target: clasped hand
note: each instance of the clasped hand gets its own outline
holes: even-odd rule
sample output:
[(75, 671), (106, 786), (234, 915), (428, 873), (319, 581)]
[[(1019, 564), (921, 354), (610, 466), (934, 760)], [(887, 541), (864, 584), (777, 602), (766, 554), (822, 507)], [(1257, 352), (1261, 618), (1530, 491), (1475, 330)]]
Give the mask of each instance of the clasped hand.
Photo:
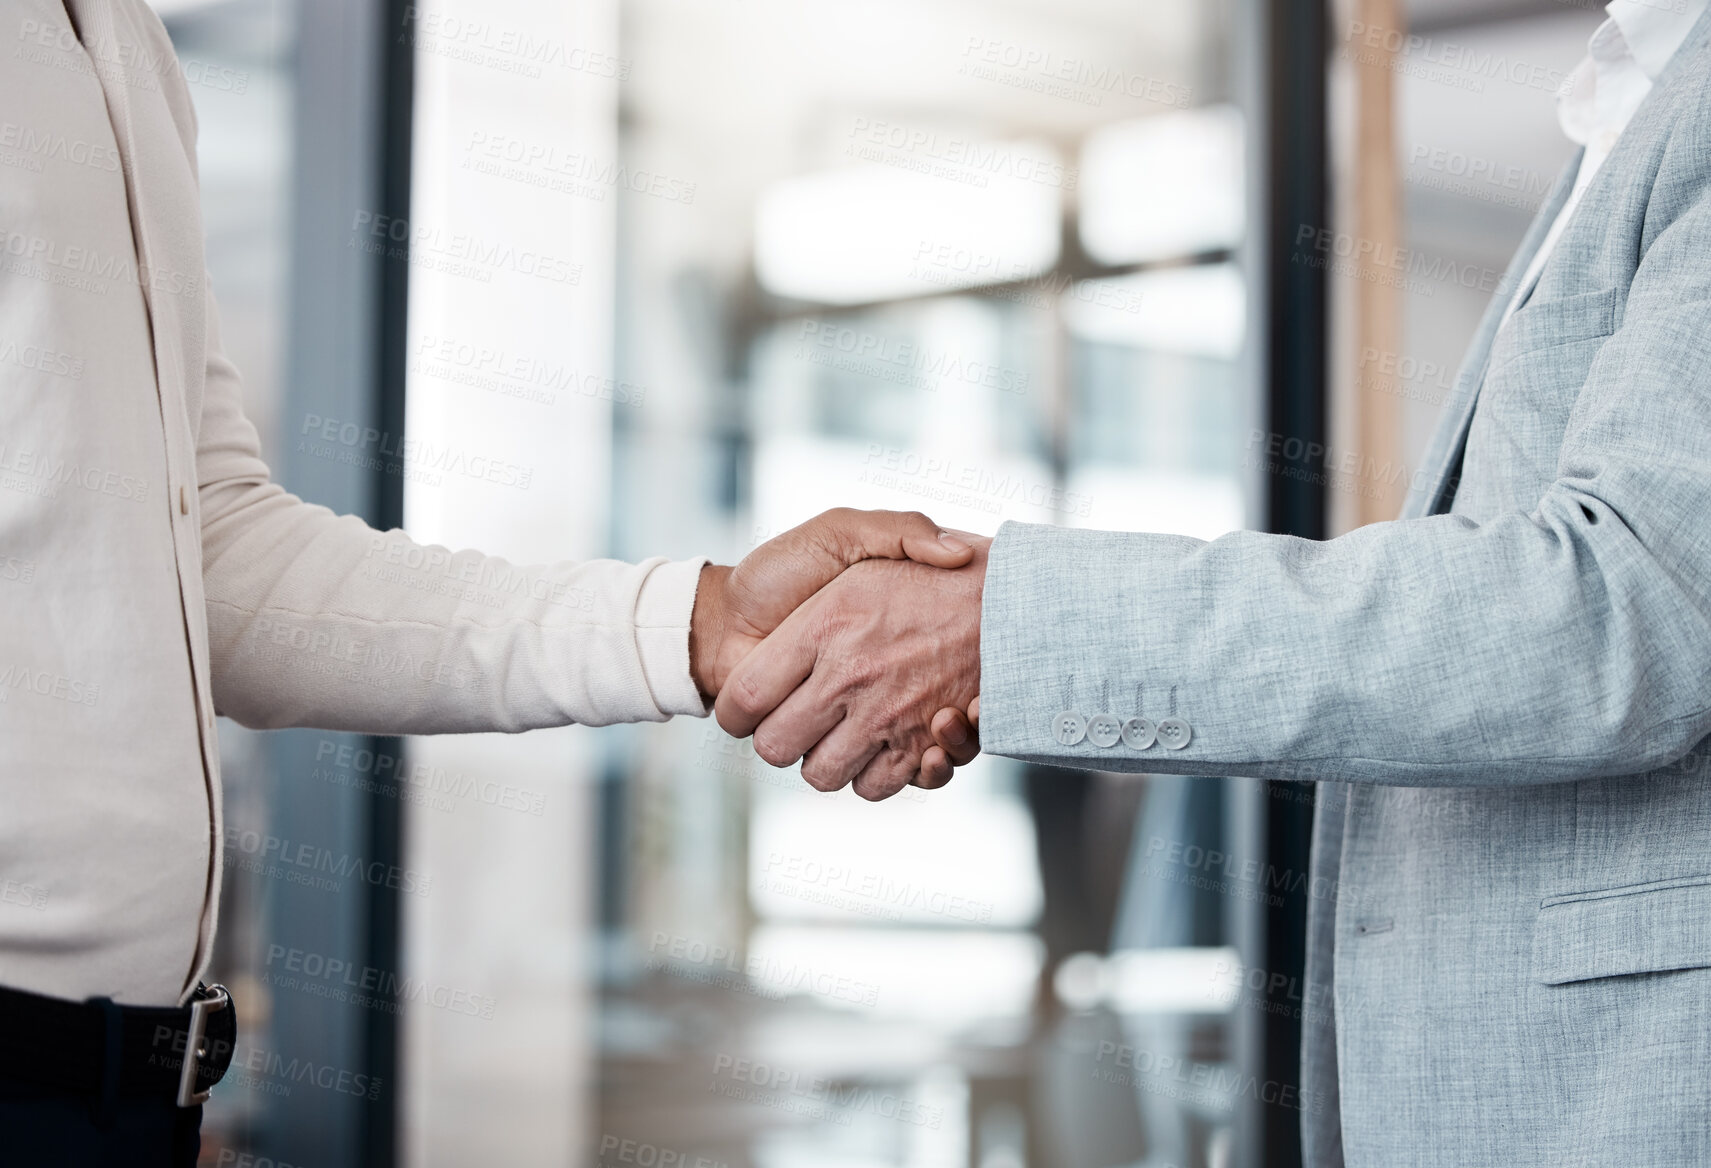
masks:
[(938, 788), (977, 753), (980, 615), (989, 539), (944, 531), (920, 513), (832, 510), (758, 548), (734, 568), (707, 566), (698, 589), (690, 643), (691, 671), (724, 730), (740, 738), (753, 734), (756, 754), (780, 768), (801, 760), (804, 780), (823, 792), (849, 786), (869, 801), (887, 798), (910, 784)]

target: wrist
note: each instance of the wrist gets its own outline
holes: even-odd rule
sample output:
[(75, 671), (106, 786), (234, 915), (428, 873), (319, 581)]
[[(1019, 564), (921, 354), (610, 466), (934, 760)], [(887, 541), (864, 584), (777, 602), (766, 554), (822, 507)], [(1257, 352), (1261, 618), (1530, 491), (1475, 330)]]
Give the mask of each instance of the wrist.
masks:
[(689, 665), (691, 677), (702, 696), (710, 701), (716, 697), (729, 671), (727, 664), (721, 661), (723, 647), (727, 638), (729, 623), (727, 583), (733, 568), (709, 563), (703, 566), (698, 580), (689, 633)]

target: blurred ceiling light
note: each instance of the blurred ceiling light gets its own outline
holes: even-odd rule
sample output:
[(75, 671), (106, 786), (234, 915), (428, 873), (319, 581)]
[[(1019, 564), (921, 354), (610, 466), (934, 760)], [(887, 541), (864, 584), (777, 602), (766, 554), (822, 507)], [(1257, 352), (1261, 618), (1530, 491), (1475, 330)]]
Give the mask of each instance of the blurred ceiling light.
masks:
[(1107, 990), (1104, 959), (1095, 953), (1082, 952), (1069, 955), (1060, 963), (1053, 977), (1053, 987), (1057, 999), (1069, 1009), (1079, 1012), (1091, 1011), (1103, 1003)]
[(1247, 289), (1235, 265), (1221, 264), (1168, 269), (1099, 280), (1081, 281), (1064, 292), (1064, 314), (1068, 330), (1081, 339), (1232, 361), (1239, 355), (1245, 332)]
[(1226, 1013), (1239, 1001), (1245, 971), (1232, 947), (1194, 947), (1118, 951), (1106, 959), (1107, 1001), (1118, 1013)]
[(1104, 1005), (1124, 1014), (1159, 1013), (1227, 1013), (1238, 1001), (1246, 972), (1234, 948), (1225, 946), (1121, 950), (1105, 958), (1093, 953), (1073, 954), (1060, 965), (1052, 983), (1058, 1000), (1071, 1010), (1086, 1011)]
[(1232, 106), (1209, 106), (1109, 125), (1092, 133), (1084, 142), (1080, 178), (1080, 230), (1083, 246), (1090, 256), (1109, 265), (1157, 260), (1234, 247), (1241, 239), (1245, 226), (1244, 136), (1241, 112)]
[(756, 209), (755, 262), (760, 284), (777, 295), (830, 304), (852, 304), (1023, 279), (1048, 271), (1058, 255), (1061, 192), (1075, 177), (1048, 148), (1030, 143), (976, 143), (932, 140), (864, 151), (879, 162), (796, 177), (776, 183), (762, 194)]

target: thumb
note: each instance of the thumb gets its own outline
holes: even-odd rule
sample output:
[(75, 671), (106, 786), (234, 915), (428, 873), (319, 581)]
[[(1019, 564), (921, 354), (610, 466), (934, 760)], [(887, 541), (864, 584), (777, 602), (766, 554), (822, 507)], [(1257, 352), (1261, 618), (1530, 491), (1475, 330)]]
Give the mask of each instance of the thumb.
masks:
[(761, 545), (735, 568), (728, 583), (733, 615), (757, 635), (766, 635), (792, 611), (851, 565), (870, 558), (908, 559), (947, 570), (965, 565), (974, 557), (974, 545), (960, 534), (946, 531), (920, 512), (864, 511), (841, 507), (825, 513)]
[(807, 540), (815, 541), (844, 568), (868, 558), (909, 559), (932, 566), (949, 569), (967, 565), (974, 553), (973, 543), (961, 534), (944, 529), (921, 512), (869, 511), (841, 508), (826, 512), (783, 537), (799, 533)]

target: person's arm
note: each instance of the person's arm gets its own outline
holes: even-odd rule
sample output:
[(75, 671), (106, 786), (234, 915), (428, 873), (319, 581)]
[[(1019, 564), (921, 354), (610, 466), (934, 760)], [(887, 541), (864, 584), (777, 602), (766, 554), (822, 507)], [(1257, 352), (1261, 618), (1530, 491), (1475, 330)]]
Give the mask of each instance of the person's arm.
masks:
[(703, 714), (726, 674), (786, 614), (849, 564), (868, 556), (908, 556), (950, 568), (966, 562), (973, 550), (917, 513), (840, 511), (829, 513), (761, 547), (733, 571), (701, 560), (631, 564), (600, 560), (519, 567), (480, 553), (417, 545), (401, 531), (377, 532), (358, 519), (303, 502), (271, 481), (252, 426), (241, 410), (238, 373), (220, 351), (217, 315), (209, 296), (207, 378), (197, 454), (206, 602), (215, 702), (220, 712), (254, 727), (311, 726), (388, 734), (521, 729), (570, 723), (601, 724)]
[[(982, 746), (990, 752), (1038, 762), (1110, 770), (1359, 781), (1420, 786), (1534, 784), (1647, 772), (1670, 764), (1711, 733), (1711, 270), (1711, 117), (1702, 112), (1681, 128), (1648, 219), (1646, 247), (1615, 332), (1603, 341), (1570, 415), (1553, 481), (1530, 509), (1478, 516), (1453, 514), (1373, 525), (1324, 543), (1242, 531), (1216, 540), (1006, 524), (993, 544), (977, 600), (900, 571), (892, 602), (931, 610), (960, 640), (933, 671), (858, 693), (822, 662), (859, 660), (880, 677), (890, 660), (913, 660), (881, 627), (844, 619), (864, 610), (854, 591), (859, 568), (814, 599), (740, 669), (717, 703), (721, 723), (787, 760), (819, 740), (810, 710), (844, 702), (876, 742), (921, 735), (927, 710), (966, 704), (970, 662), (978, 659)], [(1057, 714), (1168, 717), (1172, 699), (1193, 735), (1183, 749), (1059, 741)], [(782, 704), (789, 678), (806, 679), (810, 699)], [(1512, 328), (1550, 306), (1542, 301), (1517, 313)]]

